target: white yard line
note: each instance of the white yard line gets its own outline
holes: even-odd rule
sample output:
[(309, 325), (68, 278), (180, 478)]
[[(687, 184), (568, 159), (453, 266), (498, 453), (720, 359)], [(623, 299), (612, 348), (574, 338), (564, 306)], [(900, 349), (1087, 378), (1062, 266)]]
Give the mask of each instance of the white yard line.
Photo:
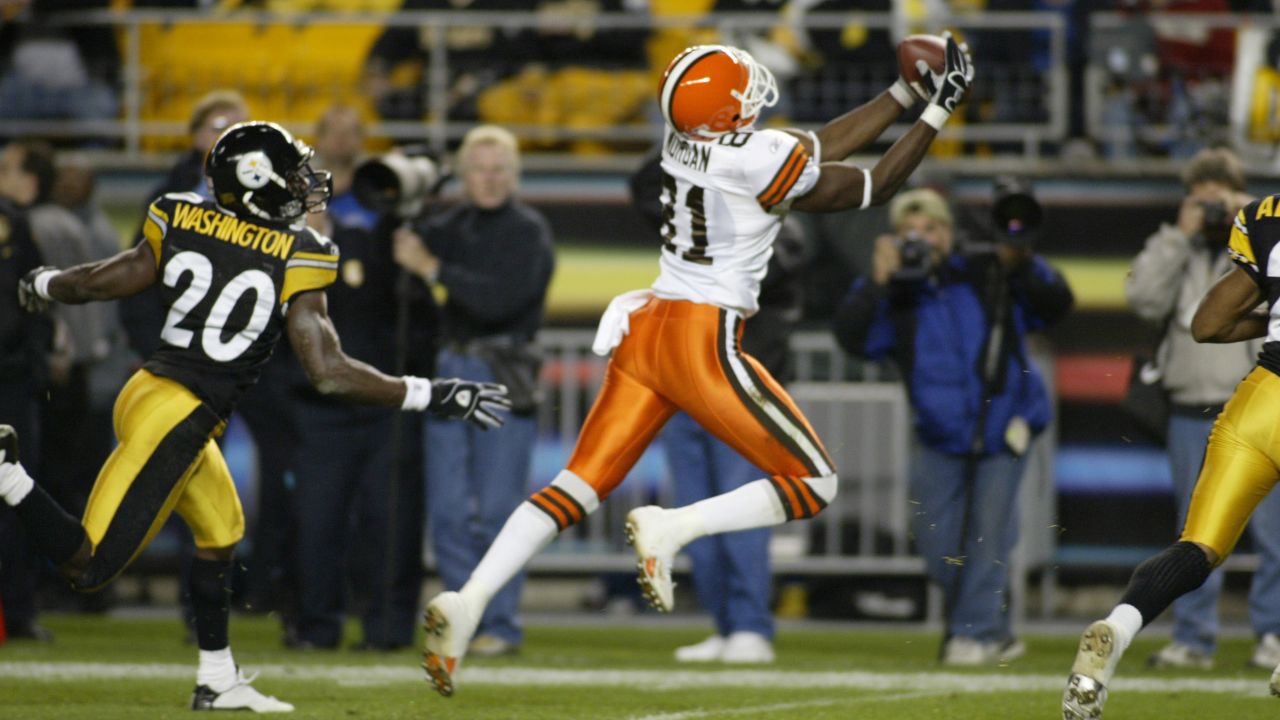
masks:
[(732, 715), (754, 715), (801, 708), (826, 707), (836, 705), (843, 706), (873, 702), (892, 702), (945, 694), (943, 690), (929, 692), (914, 692), (870, 697), (864, 696), (836, 699), (823, 699), (801, 702), (795, 702), (732, 708), (726, 707), (707, 710), (695, 710), (633, 717), (629, 720), (691, 720), (708, 717), (722, 717)]
[[(1049, 675), (1001, 673), (961, 674), (927, 670), (917, 673), (902, 673), (748, 670), (689, 671), (557, 669), (526, 667), (471, 667), (462, 669), (459, 679), (461, 685), (520, 686), (642, 687), (649, 692), (704, 688), (860, 689), (887, 692), (898, 691), (972, 693), (1061, 691), (1068, 673)], [(14, 679), (53, 682), (89, 680), (168, 679), (193, 680), (195, 664), (64, 662), (8, 662), (0, 662), (0, 682)], [(348, 686), (370, 686), (425, 682), (421, 669), (400, 665), (310, 665), (250, 664), (246, 669), (261, 672), (262, 677), (331, 682)], [(1268, 694), (1266, 677), (1251, 678), (1116, 678), (1111, 689), (1116, 692), (1169, 693), (1179, 692), (1222, 693), (1256, 696)]]

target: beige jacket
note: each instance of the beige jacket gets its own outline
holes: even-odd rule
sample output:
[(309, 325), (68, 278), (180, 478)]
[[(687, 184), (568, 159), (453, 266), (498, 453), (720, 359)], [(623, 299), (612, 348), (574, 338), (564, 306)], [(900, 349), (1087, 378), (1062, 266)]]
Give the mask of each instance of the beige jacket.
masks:
[(1213, 256), (1209, 250), (1186, 236), (1175, 226), (1164, 224), (1147, 239), (1144, 250), (1135, 258), (1125, 286), (1128, 303), (1138, 316), (1155, 323), (1169, 323), (1157, 352), (1156, 361), (1162, 372), (1162, 383), (1175, 404), (1221, 404), (1230, 397), (1236, 385), (1254, 366), (1263, 342), (1262, 338), (1233, 344), (1204, 344), (1195, 342), (1190, 333), (1191, 321), (1201, 300), (1213, 284), (1233, 266), (1224, 250)]

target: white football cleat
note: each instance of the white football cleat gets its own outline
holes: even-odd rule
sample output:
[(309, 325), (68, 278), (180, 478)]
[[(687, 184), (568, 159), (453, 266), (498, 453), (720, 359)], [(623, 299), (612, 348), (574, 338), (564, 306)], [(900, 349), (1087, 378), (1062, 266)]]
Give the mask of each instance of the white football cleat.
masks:
[(671, 577), (671, 570), (675, 554), (681, 548), (668, 531), (665, 509), (655, 506), (645, 506), (632, 510), (626, 517), (624, 532), (627, 542), (632, 545), (637, 557), (638, 581), (646, 598), (653, 607), (661, 612), (671, 612), (674, 605), (674, 583)]
[(445, 592), (436, 596), (428, 605), (424, 614), (425, 644), (423, 666), (438, 693), (449, 698), (455, 690), (454, 678), (478, 624), (478, 614), (473, 614), (458, 592)]
[(1074, 665), (1063, 695), (1062, 706), (1064, 720), (1094, 720), (1101, 717), (1107, 694), (1106, 687), (1110, 682), (1123, 651), (1118, 645), (1119, 640), (1117, 628), (1105, 619), (1091, 623), (1082, 635)]
[(738, 664), (769, 664), (774, 662), (775, 655), (771, 641), (763, 635), (755, 632), (740, 631), (731, 633), (726, 640), (720, 659), (723, 663)]
[(725, 637), (718, 635), (713, 635), (696, 644), (680, 647), (675, 650), (675, 658), (676, 662), (693, 663), (703, 663), (720, 661), (726, 641)]
[[(1170, 668), (1207, 670), (1212, 669), (1214, 662), (1213, 658), (1194, 648), (1181, 642), (1172, 641), (1147, 659), (1148, 666), (1154, 668)], [(1273, 667), (1275, 663), (1273, 663), (1264, 667)]]
[(1249, 663), (1250, 666), (1262, 668), (1273, 668), (1280, 664), (1280, 636), (1274, 633), (1266, 633), (1259, 639)]
[(250, 685), (258, 674), (246, 677), (238, 667), (236, 682), (228, 690), (216, 692), (206, 685), (198, 685), (193, 692), (190, 709), (198, 711), (238, 710), (248, 710), (260, 713), (281, 713), (294, 711), (294, 705), (263, 694)]
[(1280, 665), (1278, 665), (1273, 672), (1269, 683), (1270, 693), (1274, 696), (1280, 697)]

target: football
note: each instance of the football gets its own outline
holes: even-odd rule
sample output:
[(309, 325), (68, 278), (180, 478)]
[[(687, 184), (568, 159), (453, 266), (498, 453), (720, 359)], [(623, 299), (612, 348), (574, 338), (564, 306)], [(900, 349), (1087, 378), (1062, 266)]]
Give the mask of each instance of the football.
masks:
[(917, 66), (917, 60), (924, 60), (928, 66), (938, 73), (945, 68), (945, 41), (941, 36), (917, 34), (906, 37), (898, 44), (896, 52), (899, 75), (915, 88), (922, 78)]

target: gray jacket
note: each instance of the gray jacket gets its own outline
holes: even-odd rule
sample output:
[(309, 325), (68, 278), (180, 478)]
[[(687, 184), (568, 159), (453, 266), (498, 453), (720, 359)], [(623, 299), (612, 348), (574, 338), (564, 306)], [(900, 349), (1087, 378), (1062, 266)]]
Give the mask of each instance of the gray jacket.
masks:
[(1144, 250), (1135, 258), (1125, 286), (1128, 303), (1138, 316), (1156, 323), (1169, 324), (1157, 351), (1156, 362), (1162, 373), (1162, 383), (1174, 403), (1191, 405), (1224, 403), (1232, 394), (1236, 385), (1253, 367), (1263, 342), (1262, 338), (1233, 344), (1205, 344), (1195, 342), (1190, 333), (1191, 322), (1201, 300), (1210, 287), (1233, 266), (1225, 250), (1214, 255), (1200, 243), (1184, 235), (1176, 226), (1162, 224), (1159, 230), (1147, 239)]

